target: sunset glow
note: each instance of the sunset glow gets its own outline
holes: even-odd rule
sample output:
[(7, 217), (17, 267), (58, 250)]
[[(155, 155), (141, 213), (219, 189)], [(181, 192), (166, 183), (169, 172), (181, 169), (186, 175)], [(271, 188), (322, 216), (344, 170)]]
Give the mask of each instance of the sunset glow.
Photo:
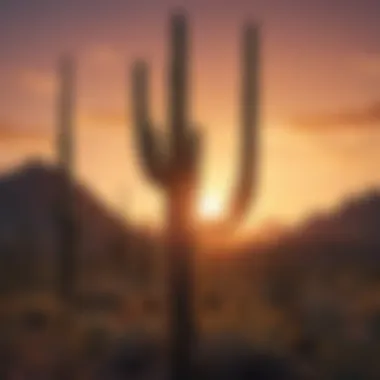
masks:
[(211, 220), (217, 219), (221, 215), (223, 210), (223, 206), (220, 200), (215, 196), (211, 195), (206, 195), (208, 196), (203, 197), (200, 202), (198, 211), (200, 216), (204, 219)]

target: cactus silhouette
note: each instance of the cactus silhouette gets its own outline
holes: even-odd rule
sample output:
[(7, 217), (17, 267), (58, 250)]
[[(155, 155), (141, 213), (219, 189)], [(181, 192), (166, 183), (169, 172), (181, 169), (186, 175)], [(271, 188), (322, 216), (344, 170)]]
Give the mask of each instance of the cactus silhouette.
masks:
[[(58, 294), (62, 303), (63, 312), (62, 319), (63, 337), (69, 341), (71, 336), (73, 319), (74, 295), (75, 297), (76, 248), (77, 240), (75, 224), (75, 213), (73, 187), (73, 155), (74, 87), (74, 65), (72, 61), (69, 57), (63, 57), (59, 66), (59, 89), (57, 109), (58, 125), (56, 144), (58, 164), (60, 174), (58, 178), (59, 183), (59, 195), (57, 200), (56, 209), (58, 225)], [(66, 362), (68, 357), (63, 354), (62, 359), (64, 364), (59, 377), (63, 380), (68, 380), (73, 378), (74, 373), (71, 363)]]
[[(132, 92), (134, 128), (139, 148), (142, 167), (147, 177), (165, 192), (167, 204), (167, 232), (169, 251), (170, 277), (170, 320), (171, 332), (170, 351), (172, 362), (172, 379), (183, 380), (191, 378), (192, 354), (196, 338), (195, 319), (193, 313), (192, 276), (196, 223), (193, 215), (197, 183), (201, 137), (199, 131), (193, 128), (189, 119), (188, 88), (188, 71), (189, 67), (188, 46), (188, 29), (186, 16), (182, 14), (173, 14), (171, 21), (171, 47), (170, 70), (168, 85), (168, 122), (169, 132), (166, 140), (153, 125), (149, 113), (148, 88), (148, 66), (143, 60), (135, 63), (132, 74), (133, 88)], [(256, 173), (258, 106), (258, 27), (248, 24), (244, 30), (243, 38), (241, 120), (241, 161), (238, 171), (238, 181), (225, 220), (218, 222), (222, 226), (235, 227), (244, 216), (250, 206), (253, 188), (256, 188)]]
[(73, 294), (75, 263), (75, 248), (74, 205), (72, 180), (73, 170), (73, 121), (74, 67), (70, 58), (65, 57), (61, 60), (60, 67), (60, 90), (58, 108), (58, 125), (57, 146), (59, 166), (62, 174), (61, 179), (60, 195), (58, 203), (59, 227), (60, 232), (59, 253), (59, 272), (60, 270), (59, 287), (60, 295), (64, 303), (71, 303)]

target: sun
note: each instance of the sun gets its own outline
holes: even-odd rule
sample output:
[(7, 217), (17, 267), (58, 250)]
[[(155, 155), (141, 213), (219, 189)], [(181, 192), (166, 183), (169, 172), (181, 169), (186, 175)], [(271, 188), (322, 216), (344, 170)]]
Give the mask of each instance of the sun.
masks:
[(200, 216), (205, 219), (215, 219), (219, 217), (222, 213), (223, 209), (221, 202), (217, 197), (210, 195), (209, 195), (202, 197), (202, 198), (199, 203), (198, 211)]

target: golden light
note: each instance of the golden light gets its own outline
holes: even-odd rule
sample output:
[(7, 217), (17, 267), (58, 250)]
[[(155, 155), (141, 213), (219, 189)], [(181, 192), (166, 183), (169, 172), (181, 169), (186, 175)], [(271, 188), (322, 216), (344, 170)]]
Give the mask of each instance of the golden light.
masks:
[(221, 201), (216, 197), (212, 195), (207, 195), (201, 198), (199, 205), (198, 210), (200, 216), (205, 219), (216, 219), (222, 214), (223, 208)]

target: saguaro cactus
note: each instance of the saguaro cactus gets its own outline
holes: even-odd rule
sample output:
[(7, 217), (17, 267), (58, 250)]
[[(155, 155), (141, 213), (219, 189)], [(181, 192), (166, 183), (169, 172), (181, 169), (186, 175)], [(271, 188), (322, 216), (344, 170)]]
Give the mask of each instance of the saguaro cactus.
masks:
[[(167, 207), (167, 230), (170, 258), (170, 311), (172, 332), (171, 339), (171, 358), (173, 362), (172, 379), (183, 380), (191, 378), (191, 351), (195, 342), (195, 328), (192, 298), (192, 267), (194, 235), (196, 228), (193, 216), (198, 170), (198, 159), (200, 155), (200, 133), (190, 127), (188, 100), (188, 32), (186, 16), (177, 13), (171, 19), (171, 49), (170, 72), (168, 84), (169, 94), (168, 114), (169, 134), (166, 145), (162, 140), (162, 136), (153, 126), (149, 113), (148, 90), (148, 65), (142, 61), (135, 63), (133, 71), (133, 103), (135, 131), (140, 150), (142, 166), (147, 176), (166, 193)], [(238, 172), (238, 184), (232, 199), (228, 216), (222, 223), (233, 227), (242, 218), (250, 206), (252, 189), (255, 183), (256, 136), (258, 120), (258, 29), (248, 24), (244, 31), (243, 46), (242, 94), (241, 107), (241, 162)]]
[(59, 279), (60, 295), (63, 301), (67, 303), (72, 301), (74, 281), (75, 245), (74, 213), (72, 177), (73, 167), (73, 109), (74, 101), (73, 97), (74, 91), (74, 69), (72, 61), (68, 58), (63, 58), (60, 64), (60, 90), (58, 108), (58, 125), (57, 144), (58, 158), (62, 181), (60, 189), (60, 195), (58, 203), (59, 227), (59, 265), (60, 277)]

